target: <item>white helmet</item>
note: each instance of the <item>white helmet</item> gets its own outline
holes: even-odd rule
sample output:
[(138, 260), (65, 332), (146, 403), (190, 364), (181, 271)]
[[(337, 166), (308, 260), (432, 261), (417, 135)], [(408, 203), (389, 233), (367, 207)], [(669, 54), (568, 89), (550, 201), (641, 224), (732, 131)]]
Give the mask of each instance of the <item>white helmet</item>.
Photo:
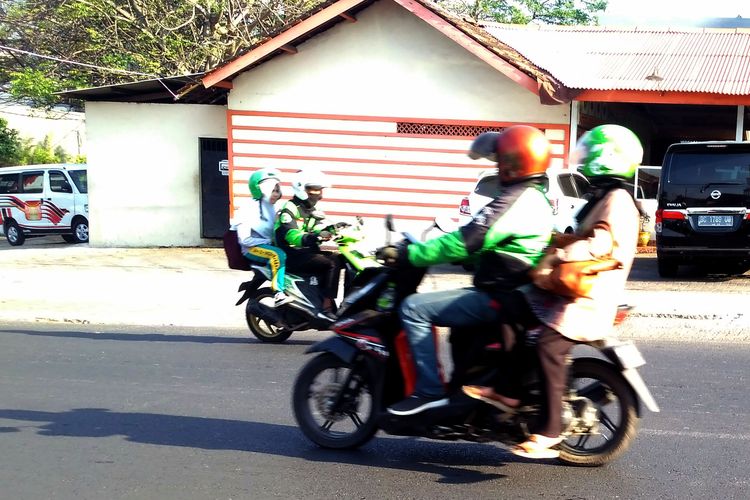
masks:
[(325, 174), (319, 170), (314, 168), (306, 168), (297, 172), (292, 180), (293, 195), (302, 200), (306, 200), (308, 196), (305, 188), (320, 189), (331, 187)]

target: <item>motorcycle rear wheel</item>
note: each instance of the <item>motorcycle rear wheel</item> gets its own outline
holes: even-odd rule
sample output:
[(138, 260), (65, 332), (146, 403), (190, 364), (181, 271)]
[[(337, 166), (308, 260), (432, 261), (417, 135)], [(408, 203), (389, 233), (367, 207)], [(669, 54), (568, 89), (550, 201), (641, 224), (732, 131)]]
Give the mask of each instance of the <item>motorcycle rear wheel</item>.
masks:
[(352, 449), (360, 447), (371, 439), (377, 431), (376, 419), (378, 399), (374, 392), (374, 383), (372, 375), (363, 365), (360, 369), (345, 362), (336, 355), (327, 352), (319, 355), (308, 362), (299, 373), (294, 385), (292, 401), (295, 418), (301, 430), (306, 437), (321, 447), (332, 449)]
[(599, 421), (599, 434), (591, 434), (570, 437), (560, 445), (560, 460), (565, 463), (580, 466), (601, 466), (617, 458), (628, 449), (636, 435), (639, 419), (636, 399), (630, 387), (615, 366), (595, 360), (575, 360), (572, 367), (572, 383), (578, 391), (600, 384), (604, 391), (598, 391), (604, 396), (598, 401), (592, 401), (596, 408)]
[(251, 332), (256, 338), (265, 343), (283, 343), (292, 335), (293, 331), (278, 327), (252, 314), (249, 309), (250, 301), (258, 301), (273, 307), (274, 303), (274, 293), (269, 289), (263, 289), (247, 302), (245, 315), (247, 324)]

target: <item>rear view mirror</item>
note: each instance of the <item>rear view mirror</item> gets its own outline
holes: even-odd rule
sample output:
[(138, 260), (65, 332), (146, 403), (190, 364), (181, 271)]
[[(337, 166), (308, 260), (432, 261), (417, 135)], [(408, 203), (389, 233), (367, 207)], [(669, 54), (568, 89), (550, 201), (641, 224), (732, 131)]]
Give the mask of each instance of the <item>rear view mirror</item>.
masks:
[(445, 233), (449, 233), (455, 231), (457, 228), (457, 223), (450, 218), (446, 216), (437, 216), (434, 220), (434, 224), (437, 229)]
[(485, 159), (494, 162), (498, 162), (497, 151), (497, 145), (500, 134), (499, 132), (484, 132), (476, 137), (471, 144), (467, 154), (472, 160)]
[(320, 210), (316, 210), (312, 212), (311, 216), (318, 221), (322, 221), (326, 218), (326, 214), (322, 211)]
[(391, 214), (387, 214), (385, 217), (385, 221), (386, 229), (390, 232), (391, 232), (395, 231), (394, 227), (393, 218)]

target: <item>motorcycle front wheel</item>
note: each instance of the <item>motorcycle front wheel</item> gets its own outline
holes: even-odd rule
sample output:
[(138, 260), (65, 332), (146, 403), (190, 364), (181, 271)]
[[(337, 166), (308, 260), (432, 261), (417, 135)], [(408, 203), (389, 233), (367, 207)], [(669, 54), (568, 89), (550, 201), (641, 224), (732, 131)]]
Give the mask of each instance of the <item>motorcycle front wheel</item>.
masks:
[(617, 458), (628, 449), (636, 435), (638, 424), (637, 402), (629, 385), (614, 365), (594, 360), (575, 360), (572, 367), (571, 384), (579, 395), (585, 395), (594, 405), (599, 423), (597, 431), (581, 435), (572, 436), (560, 445), (560, 460), (571, 465), (586, 466), (601, 466)]
[(269, 343), (283, 343), (292, 335), (293, 331), (278, 327), (269, 322), (258, 317), (251, 312), (251, 301), (256, 301), (274, 308), (274, 293), (269, 289), (262, 289), (254, 297), (248, 300), (246, 307), (246, 321), (249, 328), (253, 335), (262, 342)]
[(303, 368), (295, 381), (292, 401), (295, 418), (304, 435), (319, 446), (332, 449), (352, 449), (361, 446), (370, 440), (377, 432), (376, 415), (378, 406), (372, 375), (364, 364), (352, 366), (333, 354), (325, 352), (319, 355), (308, 362)]

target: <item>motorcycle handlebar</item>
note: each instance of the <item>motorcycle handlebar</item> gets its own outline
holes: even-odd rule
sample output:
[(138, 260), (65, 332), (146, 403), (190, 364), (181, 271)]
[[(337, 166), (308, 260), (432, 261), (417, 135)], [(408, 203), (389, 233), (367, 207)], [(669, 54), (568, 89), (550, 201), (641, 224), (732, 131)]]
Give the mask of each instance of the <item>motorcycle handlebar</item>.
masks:
[(410, 233), (408, 232), (402, 232), (403, 237), (411, 244), (412, 243), (416, 243), (420, 242), (420, 240)]

